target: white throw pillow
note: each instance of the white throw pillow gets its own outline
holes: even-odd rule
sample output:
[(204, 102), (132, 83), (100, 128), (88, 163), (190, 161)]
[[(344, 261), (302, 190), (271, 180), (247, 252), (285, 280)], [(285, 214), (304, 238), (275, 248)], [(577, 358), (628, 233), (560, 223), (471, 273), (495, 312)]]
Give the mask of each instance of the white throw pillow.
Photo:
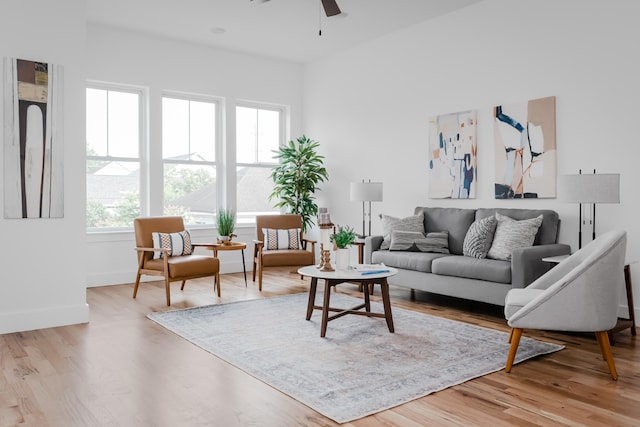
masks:
[(538, 217), (524, 220), (517, 221), (509, 217), (496, 213), (497, 225), (492, 244), (487, 256), (489, 258), (508, 261), (511, 260), (513, 250), (519, 248), (532, 246), (539, 228), (543, 220), (543, 215), (539, 215)]
[[(185, 230), (177, 233), (168, 233), (154, 232), (152, 233), (153, 247), (156, 248), (170, 249), (169, 256), (173, 256), (192, 255), (192, 244), (189, 231)], [(163, 258), (164, 254), (163, 252), (154, 252), (154, 258)]]
[(263, 228), (264, 242), (264, 250), (271, 250), (294, 249), (301, 249), (300, 236), (301, 230), (300, 228), (290, 229), (275, 229)]

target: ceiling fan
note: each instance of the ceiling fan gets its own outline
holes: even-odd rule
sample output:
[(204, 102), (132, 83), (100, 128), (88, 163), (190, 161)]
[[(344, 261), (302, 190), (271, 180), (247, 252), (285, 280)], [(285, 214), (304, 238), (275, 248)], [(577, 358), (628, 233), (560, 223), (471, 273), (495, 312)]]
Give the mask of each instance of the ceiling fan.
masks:
[[(337, 4), (336, 0), (321, 0), (323, 6), (327, 17), (338, 15), (342, 12), (341, 11)], [(257, 1), (255, 2), (263, 3), (271, 0), (249, 0), (252, 2)]]

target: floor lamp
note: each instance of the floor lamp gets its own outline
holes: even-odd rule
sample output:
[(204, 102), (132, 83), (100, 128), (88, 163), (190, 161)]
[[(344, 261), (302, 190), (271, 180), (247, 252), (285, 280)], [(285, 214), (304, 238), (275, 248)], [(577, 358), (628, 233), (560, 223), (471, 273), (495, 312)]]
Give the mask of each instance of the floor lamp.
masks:
[[(363, 180), (362, 182), (352, 182), (350, 186), (350, 201), (362, 201), (362, 235), (359, 237), (365, 237), (365, 224), (366, 218), (368, 215), (368, 235), (371, 235), (371, 202), (376, 201), (383, 201), (383, 184), (380, 182), (371, 182), (370, 179), (367, 183)], [(365, 209), (368, 202), (368, 213)]]
[(584, 222), (583, 215), (583, 204), (591, 204), (590, 221), (592, 228), (592, 239), (596, 239), (596, 227), (595, 223), (596, 215), (596, 203), (620, 203), (620, 174), (596, 174), (595, 169), (593, 174), (582, 174), (581, 169), (579, 174), (567, 175), (563, 175), (559, 176), (558, 185), (558, 197), (561, 201), (571, 203), (579, 203), (579, 209), (578, 249), (582, 248), (582, 227)]

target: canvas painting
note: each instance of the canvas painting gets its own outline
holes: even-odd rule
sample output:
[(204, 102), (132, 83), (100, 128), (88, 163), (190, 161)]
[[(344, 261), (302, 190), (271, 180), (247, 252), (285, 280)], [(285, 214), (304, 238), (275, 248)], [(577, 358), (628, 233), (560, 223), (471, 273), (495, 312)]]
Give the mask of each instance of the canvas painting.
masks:
[(430, 119), (429, 154), (429, 198), (442, 198), (465, 199), (476, 197), (477, 168), (477, 149), (476, 142), (477, 114), (475, 110), (467, 111), (436, 116)]
[(62, 82), (62, 67), (46, 63), (5, 57), (4, 65), (4, 217), (8, 219), (19, 218), (62, 218), (64, 213), (63, 162), (64, 152), (62, 134), (63, 127)]
[(556, 156), (556, 118), (555, 97), (547, 97), (517, 104), (496, 106), (494, 110), (495, 178), (495, 199), (550, 198), (556, 197)]

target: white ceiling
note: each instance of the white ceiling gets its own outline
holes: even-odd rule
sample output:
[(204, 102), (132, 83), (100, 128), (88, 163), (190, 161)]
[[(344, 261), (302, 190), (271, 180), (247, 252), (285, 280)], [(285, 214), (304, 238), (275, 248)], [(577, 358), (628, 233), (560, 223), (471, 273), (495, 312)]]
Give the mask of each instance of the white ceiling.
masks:
[[(307, 62), (365, 42), (478, 2), (483, 0), (336, 0), (343, 13), (328, 19), (320, 8), (320, 0), (271, 0), (266, 2), (242, 0), (86, 0), (89, 22), (118, 27), (144, 33), (301, 63)], [(212, 28), (225, 29), (224, 34), (213, 34)], [(321, 26), (322, 36), (317, 35)]]

